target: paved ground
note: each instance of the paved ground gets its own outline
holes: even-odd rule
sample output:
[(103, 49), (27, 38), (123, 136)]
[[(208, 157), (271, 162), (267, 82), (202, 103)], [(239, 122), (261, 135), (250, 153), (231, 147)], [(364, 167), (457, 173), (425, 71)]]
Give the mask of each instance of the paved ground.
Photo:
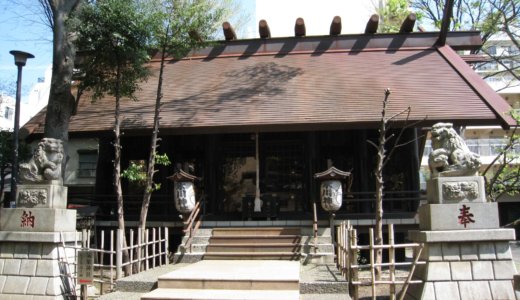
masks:
[[(142, 293), (120, 292), (113, 292), (115, 293), (106, 294), (97, 299), (104, 300), (117, 300), (121, 299), (128, 300), (139, 300)], [(309, 300), (313, 299), (318, 300), (346, 300), (350, 299), (347, 295), (343, 294), (302, 294), (300, 298), (302, 300)], [(513, 257), (517, 270), (520, 271), (520, 241), (515, 242), (511, 242), (511, 249)], [(176, 265), (171, 265), (156, 269), (153, 273), (151, 277), (157, 277), (159, 273), (166, 273), (174, 268), (183, 267)], [(311, 266), (302, 268), (302, 273), (301, 280), (305, 281), (309, 277), (311, 272), (323, 272), (323, 270), (319, 270), (313, 271)], [(135, 276), (142, 276), (142, 280), (146, 282), (150, 281), (149, 284), (155, 279), (150, 279), (149, 280), (150, 276), (143, 274), (139, 274)]]

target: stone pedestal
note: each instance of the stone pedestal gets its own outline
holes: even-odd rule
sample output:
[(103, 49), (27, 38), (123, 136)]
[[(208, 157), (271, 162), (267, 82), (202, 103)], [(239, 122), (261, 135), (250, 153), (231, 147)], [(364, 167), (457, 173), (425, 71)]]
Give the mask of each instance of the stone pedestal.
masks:
[(429, 181), (428, 186), (428, 203), (419, 208), (420, 230), (409, 232), (409, 239), (414, 242), (426, 244), (419, 258), (427, 264), (417, 266), (414, 277), (423, 280), (422, 284), (411, 285), (405, 299), (516, 299), (512, 281), (516, 270), (512, 257), (509, 241), (516, 239), (514, 229), (499, 229), (497, 204), (485, 202), (483, 179), (479, 177), (442, 177)]
[(0, 299), (63, 299), (72, 294), (74, 290), (74, 281), (65, 275), (74, 273), (75, 251), (71, 248), (64, 248), (63, 244), (72, 246), (77, 239), (76, 226), (76, 211), (66, 209), (66, 187), (54, 184), (33, 184), (29, 185), (18, 185), (17, 208), (5, 208), (0, 211)]

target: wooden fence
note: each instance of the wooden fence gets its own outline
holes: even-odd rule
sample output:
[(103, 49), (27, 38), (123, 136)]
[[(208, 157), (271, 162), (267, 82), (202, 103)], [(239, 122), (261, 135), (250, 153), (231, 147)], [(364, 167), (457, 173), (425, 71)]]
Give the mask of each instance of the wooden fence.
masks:
[[(168, 227), (162, 228), (154, 228), (146, 229), (144, 235), (139, 227), (137, 230), (131, 229), (127, 229), (126, 240), (128, 245), (124, 245), (124, 235), (123, 230), (102, 230), (98, 232), (100, 236), (92, 235), (94, 233), (88, 229), (81, 232), (81, 241), (76, 241), (72, 244), (61, 244), (64, 249), (63, 253), (67, 253), (71, 249), (76, 251), (74, 257), (77, 257), (77, 251), (82, 250), (88, 250), (95, 253), (94, 272), (94, 282), (98, 284), (101, 295), (106, 290), (112, 290), (114, 286), (114, 281), (117, 279), (164, 265), (169, 263), (168, 234)], [(68, 265), (66, 269), (69, 270), (67, 275), (72, 283), (75, 284), (77, 276), (76, 272), (77, 262), (67, 261), (67, 255), (65, 255), (63, 263)], [(128, 257), (124, 258), (123, 254), (128, 252)]]
[[(349, 282), (349, 290), (351, 297), (355, 300), (359, 299), (359, 286), (371, 286), (372, 299), (376, 299), (377, 295), (376, 285), (389, 285), (390, 299), (394, 300), (398, 294), (400, 300), (403, 299), (410, 284), (422, 283), (418, 280), (411, 280), (416, 266), (425, 263), (418, 261), (423, 248), (423, 244), (413, 243), (399, 244), (395, 244), (393, 223), (388, 225), (388, 244), (380, 245), (375, 245), (374, 238), (373, 228), (369, 228), (369, 245), (359, 245), (358, 242), (357, 230), (352, 227), (349, 222), (342, 222), (337, 229), (337, 265), (342, 274)], [(413, 248), (414, 256), (412, 262), (396, 262), (395, 257), (395, 250), (401, 248)], [(388, 262), (376, 263), (375, 258), (375, 253), (379, 248), (388, 251)], [(369, 259), (368, 263), (360, 263), (361, 259), (358, 253), (362, 250), (369, 250)], [(408, 273), (406, 277), (396, 276), (396, 267), (405, 267), (409, 267)], [(376, 268), (389, 269), (381, 279), (376, 279)], [(396, 294), (396, 285), (402, 285), (401, 291)], [(368, 272), (359, 272), (363, 269), (368, 269)]]

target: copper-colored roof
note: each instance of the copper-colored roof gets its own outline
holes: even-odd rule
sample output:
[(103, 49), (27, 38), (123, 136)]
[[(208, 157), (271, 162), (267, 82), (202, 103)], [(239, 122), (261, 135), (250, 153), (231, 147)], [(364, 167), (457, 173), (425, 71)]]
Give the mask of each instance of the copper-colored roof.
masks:
[[(480, 79), (449, 46), (436, 47), (433, 39), (426, 39), (427, 35), (411, 34), (406, 35), (368, 36), (330, 37), (294, 38), (229, 42), (198, 51), (185, 59), (169, 62), (164, 71), (163, 104), (161, 115), (161, 132), (185, 133), (334, 129), (374, 126), (379, 122), (385, 88), (391, 89), (388, 116), (400, 111), (408, 106), (412, 107), (411, 120), (427, 119), (423, 125), (445, 120), (466, 125), (500, 124), (504, 126), (511, 125), (513, 120), (504, 115), (510, 107)], [(123, 128), (128, 131), (152, 128), (159, 62), (150, 63), (154, 75), (142, 85), (137, 95), (138, 101), (125, 100), (122, 106)], [(112, 98), (108, 97), (91, 104), (87, 97), (83, 97), (76, 116), (71, 119), (70, 132), (111, 131), (114, 122)], [(36, 116), (25, 127), (33, 132), (43, 132), (42, 116)]]

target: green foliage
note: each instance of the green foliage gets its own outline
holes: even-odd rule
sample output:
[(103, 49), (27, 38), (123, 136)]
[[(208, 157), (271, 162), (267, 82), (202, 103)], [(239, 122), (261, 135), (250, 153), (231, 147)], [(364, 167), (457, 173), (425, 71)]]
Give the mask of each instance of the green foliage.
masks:
[[(136, 0), (104, 0), (91, 2), (84, 5), (78, 12), (75, 19), (71, 19), (70, 26), (77, 32), (76, 46), (79, 50), (78, 56), (82, 57), (82, 63), (78, 66), (81, 73), (80, 90), (92, 90), (94, 99), (99, 98), (105, 94), (116, 95), (116, 93), (124, 97), (132, 97), (138, 88), (138, 82), (150, 75), (144, 64), (149, 60), (148, 47), (152, 40), (152, 30), (154, 26), (153, 15), (144, 4)], [(116, 77), (120, 73), (120, 80)]]
[[(501, 149), (500, 153), (483, 173), (482, 175), (486, 177), (486, 192), (490, 201), (496, 201), (503, 195), (507, 194), (513, 196), (520, 193), (520, 135), (517, 131), (518, 128), (515, 128), (508, 138), (507, 144)], [(519, 125), (520, 123), (520, 114), (513, 112), (512, 115)]]
[(185, 56), (193, 49), (199, 48), (207, 45), (208, 41), (212, 39), (224, 20), (225, 17), (229, 16), (229, 1), (207, 0), (156, 0), (149, 3), (159, 3), (153, 5), (160, 8), (155, 14), (155, 18), (161, 21), (156, 23), (154, 40), (157, 49), (164, 49), (166, 53), (176, 58), (181, 58)]
[[(405, 18), (410, 14), (409, 1), (407, 0), (388, 0), (383, 8), (376, 9), (381, 19), (381, 23), (378, 30), (379, 32), (384, 33), (399, 32), (402, 23)], [(417, 20), (421, 20), (422, 16), (421, 12), (416, 13)]]
[[(133, 184), (139, 187), (145, 187), (146, 183), (147, 175), (147, 171), (146, 164), (144, 160), (138, 161), (131, 161), (129, 167), (122, 172), (121, 177), (126, 179)], [(155, 165), (167, 166), (171, 164), (171, 162), (167, 154), (163, 154), (155, 153)], [(151, 192), (158, 190), (162, 187), (160, 183), (153, 183), (153, 185), (151, 188)]]

